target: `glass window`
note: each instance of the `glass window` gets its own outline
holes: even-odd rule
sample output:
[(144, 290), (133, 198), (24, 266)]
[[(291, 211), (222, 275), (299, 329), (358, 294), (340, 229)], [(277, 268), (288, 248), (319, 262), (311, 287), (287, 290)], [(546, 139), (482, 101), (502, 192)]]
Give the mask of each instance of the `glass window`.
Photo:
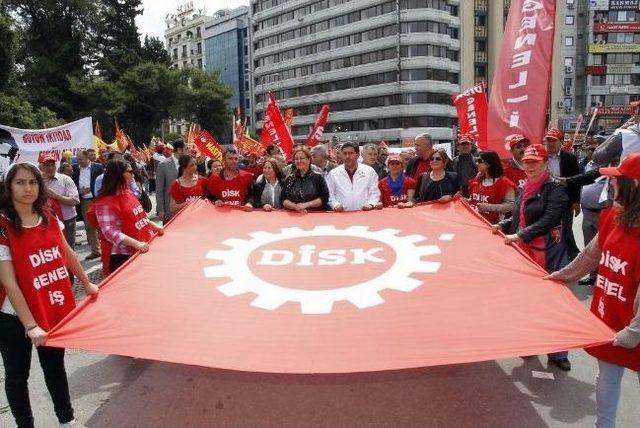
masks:
[(569, 15), (565, 16), (565, 24), (568, 25), (574, 25), (575, 21), (575, 16), (573, 15)]
[(566, 36), (565, 39), (565, 46), (573, 46), (574, 44), (574, 37), (572, 36)]

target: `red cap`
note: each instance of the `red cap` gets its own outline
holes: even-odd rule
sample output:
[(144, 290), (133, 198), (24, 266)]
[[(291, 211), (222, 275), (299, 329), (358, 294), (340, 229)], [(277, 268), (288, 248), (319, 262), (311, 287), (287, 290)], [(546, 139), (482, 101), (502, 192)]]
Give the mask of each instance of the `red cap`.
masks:
[(55, 163), (56, 159), (57, 161), (55, 153), (48, 151), (43, 151), (39, 153), (38, 162), (41, 163), (45, 163), (49, 161), (54, 161)]
[(392, 162), (398, 162), (404, 164), (404, 161), (401, 155), (399, 154), (389, 154), (387, 158), (387, 164), (391, 163)]
[(528, 145), (530, 142), (530, 140), (521, 134), (511, 134), (505, 138), (505, 147), (507, 150), (511, 150), (514, 146), (522, 142), (526, 143)]
[(550, 128), (547, 132), (545, 136), (545, 139), (562, 141), (564, 137), (563, 133), (560, 129), (556, 128)]
[(627, 156), (622, 161), (617, 167), (606, 167), (599, 170), (602, 175), (616, 177), (624, 176), (632, 179), (636, 179), (640, 180), (640, 153), (632, 153)]
[(547, 150), (545, 146), (541, 144), (533, 144), (528, 146), (525, 150), (522, 160), (525, 161), (530, 160), (535, 161), (539, 161), (547, 159), (549, 155)]
[(472, 143), (474, 142), (474, 138), (472, 134), (467, 133), (460, 135), (460, 136), (458, 140), (458, 144), (467, 143)]

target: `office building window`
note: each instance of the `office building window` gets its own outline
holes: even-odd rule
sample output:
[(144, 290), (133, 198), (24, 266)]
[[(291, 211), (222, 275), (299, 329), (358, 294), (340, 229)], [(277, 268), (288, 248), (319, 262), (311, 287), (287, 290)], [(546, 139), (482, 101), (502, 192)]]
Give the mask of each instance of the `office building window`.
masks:
[(565, 46), (574, 46), (574, 37), (572, 36), (566, 36), (565, 39)]
[(575, 16), (573, 15), (567, 15), (565, 18), (565, 24), (568, 25), (574, 25), (575, 21)]

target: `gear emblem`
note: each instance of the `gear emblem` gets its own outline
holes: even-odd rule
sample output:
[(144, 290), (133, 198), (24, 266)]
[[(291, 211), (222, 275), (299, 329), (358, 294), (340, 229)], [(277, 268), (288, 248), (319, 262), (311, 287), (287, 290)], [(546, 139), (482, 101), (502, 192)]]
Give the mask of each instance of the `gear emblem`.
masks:
[[(437, 245), (417, 245), (427, 239), (421, 235), (400, 236), (401, 230), (389, 229), (371, 231), (365, 226), (353, 226), (343, 229), (322, 225), (307, 231), (297, 227), (281, 229), (279, 233), (259, 232), (248, 233), (251, 239), (230, 238), (222, 242), (229, 250), (210, 250), (205, 258), (224, 262), (218, 265), (205, 267), (203, 272), (207, 278), (230, 278), (230, 281), (216, 288), (225, 296), (232, 297), (249, 293), (255, 294), (256, 298), (251, 302), (251, 306), (268, 310), (274, 310), (288, 302), (299, 303), (302, 314), (330, 314), (334, 303), (340, 301), (348, 301), (360, 310), (382, 304), (384, 300), (379, 293), (386, 289), (406, 292), (410, 292), (419, 287), (424, 282), (410, 277), (410, 273), (437, 273), (442, 263), (434, 261), (423, 261), (421, 257), (438, 255), (442, 252)], [(322, 290), (305, 290), (283, 287), (269, 282), (253, 273), (248, 264), (249, 255), (256, 249), (275, 242), (297, 238), (330, 237), (344, 237), (363, 238), (387, 244), (395, 253), (395, 262), (385, 272), (373, 279), (344, 287)]]

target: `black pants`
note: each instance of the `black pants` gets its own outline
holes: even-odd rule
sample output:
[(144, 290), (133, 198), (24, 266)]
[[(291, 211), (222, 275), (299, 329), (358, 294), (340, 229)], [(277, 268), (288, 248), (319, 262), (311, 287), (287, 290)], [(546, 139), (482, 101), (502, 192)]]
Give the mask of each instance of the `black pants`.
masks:
[[(18, 428), (34, 427), (34, 422), (29, 398), (28, 381), (33, 347), (31, 341), (25, 337), (24, 327), (17, 316), (0, 313), (0, 351), (3, 360), (5, 373), (5, 390), (10, 407)], [(45, 379), (46, 386), (51, 396), (59, 423), (65, 423), (74, 419), (64, 362), (64, 349), (40, 346), (36, 348)]]
[(570, 208), (564, 213), (562, 223), (563, 221), (563, 237), (567, 247), (568, 256), (570, 261), (576, 258), (580, 251), (577, 246), (573, 232), (573, 212), (571, 208)]
[(111, 273), (121, 266), (130, 258), (131, 258), (131, 255), (130, 255), (111, 254), (113, 255), (110, 255), (109, 264), (109, 272)]

